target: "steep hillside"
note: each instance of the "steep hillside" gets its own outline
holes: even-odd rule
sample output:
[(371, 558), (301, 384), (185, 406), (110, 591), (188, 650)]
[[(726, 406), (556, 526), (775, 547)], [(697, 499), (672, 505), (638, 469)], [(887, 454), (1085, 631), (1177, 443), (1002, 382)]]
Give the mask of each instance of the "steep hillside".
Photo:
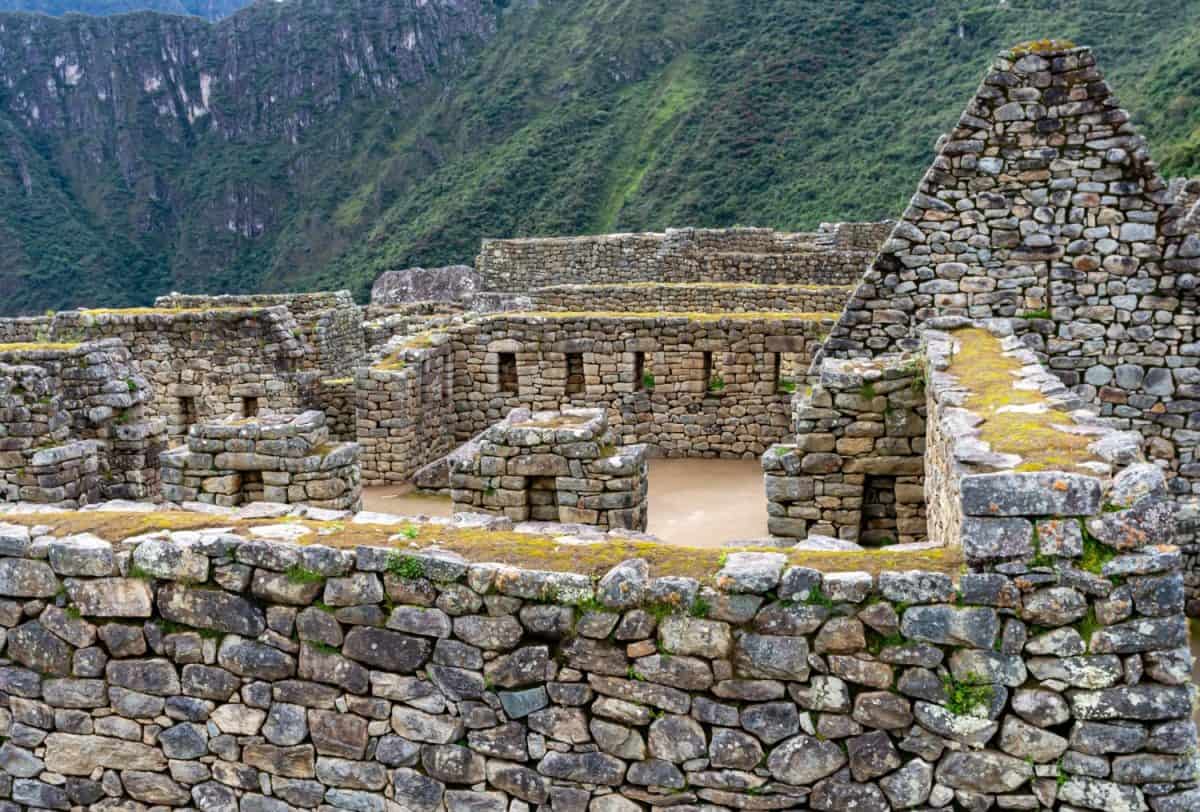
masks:
[(200, 16), (212, 20), (223, 18), (250, 4), (254, 0), (0, 0), (0, 11), (32, 12), (54, 15), (78, 13), (100, 16), (143, 10), (149, 10), (163, 13)]
[(940, 135), (954, 120), (993, 52), (1022, 39), (1055, 35), (1091, 45), (1170, 173), (1200, 175), (1200, 0), (1179, 0), (1167, 21), (1157, 0), (1009, 0), (849, 0), (691, 0), (685, 5), (649, 0), (293, 0), (257, 4), (219, 23), (143, 14), (105, 18), (0, 16), (0, 308), (12, 312), (93, 301), (134, 304), (168, 289), (223, 291), (347, 286), (364, 295), (376, 273), (391, 267), (470, 260), (481, 237), (739, 223), (799, 229), (827, 219), (878, 218), (899, 212)]

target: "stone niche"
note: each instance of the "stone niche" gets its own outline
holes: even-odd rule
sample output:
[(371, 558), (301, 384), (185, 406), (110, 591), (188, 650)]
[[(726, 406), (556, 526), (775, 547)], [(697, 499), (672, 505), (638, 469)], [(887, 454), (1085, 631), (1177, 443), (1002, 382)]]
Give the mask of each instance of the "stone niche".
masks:
[(927, 430), (923, 362), (917, 356), (897, 355), (867, 361), (823, 360), (817, 382), (808, 392), (797, 393), (793, 406), (795, 443), (773, 445), (762, 458), (771, 534), (800, 540), (812, 534), (834, 537), (866, 546), (883, 546), (924, 541), (926, 537), (923, 455)]
[(532, 520), (594, 525), (614, 529), (645, 530), (647, 519), (647, 469), (645, 445), (616, 447), (603, 409), (570, 409), (536, 412), (514, 408), (504, 420), (486, 430), (473, 454), (451, 460), (450, 484), (454, 511), (504, 515), (516, 521)]
[(324, 413), (312, 410), (298, 414), (226, 419), (192, 426), (185, 444), (161, 455), (164, 498), (174, 502), (199, 502), (231, 507), (254, 502), (305, 504), (323, 508), (357, 510), (361, 508), (361, 485), (358, 461), (359, 445), (353, 442), (331, 443)]

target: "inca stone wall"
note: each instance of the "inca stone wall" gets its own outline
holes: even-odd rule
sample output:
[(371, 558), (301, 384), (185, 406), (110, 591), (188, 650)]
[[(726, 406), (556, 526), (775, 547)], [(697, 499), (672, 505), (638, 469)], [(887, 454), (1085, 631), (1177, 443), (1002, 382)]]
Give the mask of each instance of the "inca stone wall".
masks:
[(722, 312), (754, 312), (787, 311), (806, 313), (841, 313), (853, 288), (846, 285), (767, 285), (724, 283), (632, 283), (622, 284), (567, 285), (546, 287), (529, 293), (526, 309), (536, 311)]
[(44, 344), (29, 348), (18, 345), (0, 345), (0, 474), (3, 485), (3, 502), (20, 501), (76, 507), (104, 498), (153, 499), (159, 495), (158, 457), (166, 441), (164, 421), (151, 417), (146, 407), (152, 395), (147, 380), (135, 370), (127, 350), (117, 339), (79, 344)]
[(258, 502), (310, 505), (317, 508), (357, 511), (361, 506), (361, 486), (358, 462), (359, 446), (353, 442), (331, 442), (324, 412), (313, 410), (294, 415), (238, 418), (192, 425), (185, 444), (160, 455), (164, 500), (179, 503), (197, 502), (229, 507)]
[(466, 323), (450, 332), (454, 363), (453, 401), (457, 416), (456, 437), (463, 442), (503, 418), (511, 408), (525, 407), (539, 412), (564, 407), (604, 407), (619, 445), (647, 444), (666, 456), (721, 457), (756, 457), (788, 434), (792, 380), (789, 369), (803, 370), (819, 346), (829, 322), (816, 314), (773, 317), (664, 316), (651, 318), (580, 314), (533, 316), (516, 314), (491, 316)]
[[(34, 537), (25, 526), (0, 525), (0, 696), (0, 803), (18, 809), (332, 810), (629, 812), (657, 808), (856, 810), (969, 809), (1123, 810), (1181, 812), (1197, 809), (1196, 734), (1178, 551), (1165, 546), (1134, 547), (1127, 513), (1145, 510), (1140, 477), (1119, 478), (1103, 493), (1056, 488), (999, 490), (1000, 523), (1038, 497), (1040, 514), (1101, 508), (1101, 499), (1133, 507), (1085, 519), (1119, 547), (1095, 573), (1066, 533), (1036, 561), (1029, 546), (980, 546), (964, 535), (971, 568), (956, 578), (941, 572), (825, 573), (789, 564), (779, 553), (731, 553), (711, 583), (650, 572), (644, 560), (628, 560), (599, 578), (465, 561), (451, 554), (252, 541), (220, 531), (167, 532), (110, 545), (94, 536)], [(961, 491), (968, 513), (977, 494), (964, 478)]]
[(406, 483), (417, 469), (443, 457), (454, 448), (456, 423), (454, 357), (449, 339), (443, 334), (435, 334), (428, 339), (429, 346), (401, 346), (392, 350), (381, 364), (357, 369), (355, 378), (357, 438), (361, 448), (360, 463), (364, 485)]
[(872, 361), (824, 359), (817, 384), (793, 398), (794, 440), (771, 447), (762, 457), (768, 512), (768, 528), (773, 536), (798, 539), (819, 535), (871, 546), (914, 543), (926, 540), (924, 479), (926, 418), (923, 360), (912, 356), (883, 356)]
[(551, 285), (644, 282), (710, 282), (843, 284), (856, 284), (887, 231), (878, 224), (836, 224), (815, 233), (791, 234), (753, 228), (717, 229), (673, 229), (663, 233), (616, 234), (587, 237), (508, 239), (485, 239), (476, 262), (484, 290), (524, 292)]
[(185, 435), (189, 424), (246, 413), (248, 403), (263, 413), (297, 411), (302, 405), (297, 374), (305, 371), (306, 346), (301, 329), (286, 307), (276, 306), (267, 308), (192, 310), (66, 311), (55, 315), (51, 332), (55, 340), (118, 338), (126, 345), (134, 368), (151, 383), (154, 398), (146, 404), (151, 414), (165, 419), (170, 437)]
[(859, 287), (830, 338), (826, 353), (839, 357), (873, 355), (916, 346), (920, 326), (937, 317), (1025, 316), (1029, 322), (1021, 338), (1071, 390), (1121, 426), (1142, 432), (1150, 455), (1178, 475), (1171, 484), (1175, 492), (1200, 491), (1200, 467), (1194, 454), (1199, 438), (1200, 342), (1195, 332), (1196, 276), (1200, 268), (1200, 235), (1185, 233), (1184, 210), (1159, 175), (1145, 143), (1117, 103), (1087, 48), (999, 56), (928, 170), (904, 214)]
[(365, 349), (363, 341), (361, 309), (355, 304), (348, 290), (285, 294), (193, 295), (176, 293), (156, 298), (155, 307), (193, 309), (286, 307), (299, 325), (305, 340), (313, 350), (305, 360), (310, 368), (328, 375), (346, 374), (363, 360)]
[(456, 457), (449, 462), (449, 483), (454, 513), (478, 513), (504, 516), (514, 521), (539, 521), (592, 525), (608, 529), (645, 531), (647, 520), (647, 495), (648, 483), (645, 445), (616, 447), (603, 409), (581, 409), (545, 412), (514, 409), (500, 422), (483, 432), (471, 453)]

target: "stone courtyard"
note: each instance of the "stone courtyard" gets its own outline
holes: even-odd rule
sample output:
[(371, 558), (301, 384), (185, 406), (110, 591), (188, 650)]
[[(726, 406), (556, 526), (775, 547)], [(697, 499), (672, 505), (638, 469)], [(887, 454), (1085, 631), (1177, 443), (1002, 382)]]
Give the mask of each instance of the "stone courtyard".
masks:
[[(1032, 45), (998, 55), (898, 221), (826, 224), (810, 234), (741, 227), (595, 236), (483, 240), (475, 265), (388, 272), (363, 308), (345, 292), (161, 297), (152, 308), (71, 311), (0, 321), (0, 809), (420, 812), (728, 812), (732, 810), (1085, 810), (1182, 812), (1200, 809), (1188, 614), (1200, 615), (1200, 346), (1195, 313), (1200, 237), (1196, 181), (1163, 179), (1087, 49)], [(667, 545), (647, 534), (649, 457), (761, 459), (769, 537), (716, 550)], [(408, 485), (450, 494), (454, 517), (434, 520), (361, 511), (363, 487)]]

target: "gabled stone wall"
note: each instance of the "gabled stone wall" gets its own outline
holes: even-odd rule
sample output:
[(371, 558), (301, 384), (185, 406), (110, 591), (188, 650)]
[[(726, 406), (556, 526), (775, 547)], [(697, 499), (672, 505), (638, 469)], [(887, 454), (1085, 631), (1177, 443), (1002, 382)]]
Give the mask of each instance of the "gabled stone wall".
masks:
[(1149, 453), (1180, 475), (1172, 485), (1176, 492), (1200, 491), (1200, 469), (1194, 453), (1200, 437), (1200, 372), (1200, 341), (1194, 326), (1196, 276), (1200, 268), (1200, 237), (1185, 234), (1184, 211), (1162, 180), (1143, 140), (1118, 104), (1088, 48), (1043, 52), (1000, 54), (953, 130), (946, 137), (912, 200), (859, 287), (827, 344), (826, 354), (839, 357), (868, 356), (916, 347), (921, 326), (940, 317), (1026, 317), (1031, 322), (1021, 338), (1065, 384), (1123, 427), (1139, 430), (1147, 439)]

